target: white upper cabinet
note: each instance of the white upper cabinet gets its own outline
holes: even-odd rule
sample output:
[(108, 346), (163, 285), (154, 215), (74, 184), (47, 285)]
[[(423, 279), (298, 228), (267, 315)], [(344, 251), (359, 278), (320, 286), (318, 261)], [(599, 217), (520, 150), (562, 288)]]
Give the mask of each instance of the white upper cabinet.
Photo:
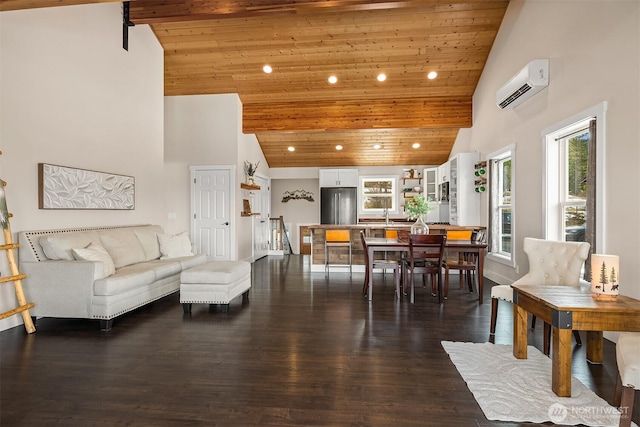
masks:
[(443, 163), (445, 164), (440, 165), (437, 169), (437, 183), (440, 184), (444, 182), (449, 182), (450, 180), (450, 163), (448, 162)]
[(431, 168), (424, 168), (423, 175), (424, 196), (431, 199), (430, 205), (431, 209), (427, 214), (425, 220), (428, 222), (440, 222), (439, 213), (438, 196), (437, 192), (438, 188), (437, 175), (438, 177), (438, 167)]
[(358, 169), (319, 169), (319, 181), (320, 187), (358, 187)]

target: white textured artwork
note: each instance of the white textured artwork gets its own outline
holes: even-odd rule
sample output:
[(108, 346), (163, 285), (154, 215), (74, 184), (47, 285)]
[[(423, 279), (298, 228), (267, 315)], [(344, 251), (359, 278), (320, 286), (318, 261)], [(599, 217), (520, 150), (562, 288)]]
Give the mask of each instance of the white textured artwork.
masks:
[(93, 171), (62, 166), (40, 163), (38, 168), (39, 180), (39, 209), (99, 209), (132, 210), (135, 206), (135, 177)]

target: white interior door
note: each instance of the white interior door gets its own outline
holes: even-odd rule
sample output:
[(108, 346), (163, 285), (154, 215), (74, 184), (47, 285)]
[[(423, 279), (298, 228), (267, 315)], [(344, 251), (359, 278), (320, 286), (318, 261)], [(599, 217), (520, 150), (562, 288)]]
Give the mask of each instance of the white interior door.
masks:
[(207, 167), (200, 166), (191, 168), (192, 204), (192, 235), (195, 254), (206, 254), (209, 260), (231, 260), (233, 251), (232, 242), (233, 227), (231, 223), (231, 207), (233, 202), (232, 183), (235, 172), (232, 166), (213, 166)]
[(254, 194), (254, 205), (253, 210), (259, 212), (261, 215), (253, 217), (253, 259), (256, 260), (268, 255), (270, 231), (269, 228), (270, 206), (270, 181), (268, 178), (254, 175), (255, 183), (262, 188)]

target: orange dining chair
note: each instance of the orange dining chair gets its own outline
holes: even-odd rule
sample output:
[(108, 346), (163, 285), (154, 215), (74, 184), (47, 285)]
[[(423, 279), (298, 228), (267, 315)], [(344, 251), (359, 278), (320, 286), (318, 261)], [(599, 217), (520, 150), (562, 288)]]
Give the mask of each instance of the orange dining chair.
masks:
[(367, 296), (369, 283), (371, 280), (371, 286), (373, 283), (373, 278), (369, 279), (369, 263), (372, 262), (372, 268), (377, 269), (379, 268), (384, 270), (388, 269), (392, 269), (394, 273), (394, 278), (396, 298), (401, 298), (400, 285), (401, 263), (395, 260), (375, 259), (370, 261), (365, 238), (365, 230), (360, 230), (360, 236), (364, 252), (365, 264), (365, 279), (363, 287), (363, 295)]
[[(448, 252), (443, 264), (445, 269), (444, 299), (448, 299), (449, 279), (450, 270), (459, 270), (459, 279), (460, 289), (462, 289), (464, 280), (468, 283), (470, 293), (473, 291), (472, 281), (477, 278), (477, 260), (474, 254), (466, 253), (459, 251), (453, 257)], [(472, 230), (449, 230), (447, 233), (447, 241), (460, 240), (471, 241)]]
[(444, 250), (447, 236), (442, 234), (429, 234), (423, 235), (409, 234), (409, 260), (406, 264), (411, 276), (410, 302), (414, 304), (415, 296), (415, 273), (423, 274), (423, 282), (428, 274), (431, 280), (432, 295), (438, 295), (438, 302), (441, 302), (442, 290), (442, 266), (444, 254)]

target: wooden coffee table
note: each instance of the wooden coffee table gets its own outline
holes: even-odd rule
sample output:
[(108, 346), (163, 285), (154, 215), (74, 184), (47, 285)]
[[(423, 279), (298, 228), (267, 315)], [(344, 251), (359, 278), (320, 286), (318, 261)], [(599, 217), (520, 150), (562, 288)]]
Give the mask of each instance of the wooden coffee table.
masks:
[(588, 287), (535, 285), (514, 285), (514, 333), (513, 354), (517, 359), (527, 359), (527, 313), (531, 313), (552, 326), (552, 390), (560, 397), (571, 397), (572, 330), (587, 331), (587, 360), (592, 363), (603, 363), (603, 331), (640, 331), (640, 301), (630, 297), (620, 295), (616, 298), (608, 300), (593, 298)]

